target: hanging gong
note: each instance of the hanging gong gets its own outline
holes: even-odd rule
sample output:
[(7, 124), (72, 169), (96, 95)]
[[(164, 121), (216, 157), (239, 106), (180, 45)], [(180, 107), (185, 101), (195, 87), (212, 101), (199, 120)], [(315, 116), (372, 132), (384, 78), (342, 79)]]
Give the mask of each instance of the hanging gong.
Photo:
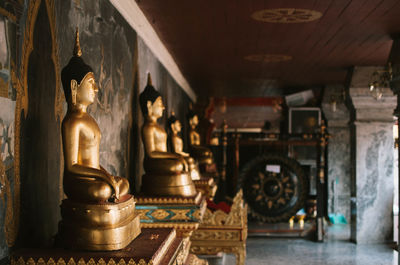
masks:
[(257, 157), (246, 164), (242, 170), (240, 176), (240, 184), (244, 192), (244, 197), (249, 206), (250, 214), (258, 220), (265, 222), (282, 222), (287, 221), (290, 217), (295, 215), (305, 204), (308, 191), (308, 180), (305, 175), (304, 171), (299, 163), (295, 160), (284, 156), (276, 155), (263, 155)]

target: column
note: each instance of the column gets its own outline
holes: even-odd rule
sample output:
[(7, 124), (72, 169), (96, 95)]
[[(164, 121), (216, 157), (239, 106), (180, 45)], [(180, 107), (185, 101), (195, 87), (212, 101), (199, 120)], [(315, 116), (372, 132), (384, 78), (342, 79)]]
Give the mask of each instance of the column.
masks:
[(350, 222), (350, 192), (351, 178), (350, 169), (351, 165), (350, 160), (350, 126), (349, 128), (350, 114), (345, 102), (345, 89), (343, 85), (328, 85), (325, 88), (322, 104), (322, 108), (327, 124), (327, 130), (331, 137), (327, 148), (327, 182), (328, 200), (327, 204), (328, 208), (328, 214), (343, 214), (348, 222)]
[(384, 69), (377, 67), (355, 67), (353, 73), (349, 89), (349, 93), (353, 107), (351, 134), (351, 173), (352, 177), (351, 188), (351, 240), (357, 243), (379, 243), (391, 241), (393, 229), (392, 211), (393, 205), (393, 165), (394, 161), (393, 150), (394, 143), (393, 138), (393, 110), (396, 105), (396, 98), (388, 87), (383, 88), (383, 97), (377, 101), (370, 93), (368, 85), (374, 71)]
[[(400, 92), (400, 35), (396, 35), (398, 36), (394, 36), (392, 47), (390, 54), (389, 61), (392, 66), (393, 75), (390, 84), (391, 89), (397, 98), (397, 105), (394, 114), (397, 118), (400, 118), (400, 96), (399, 98)], [(398, 224), (395, 228), (397, 233), (398, 250), (400, 250), (400, 234)], [(398, 171), (399, 169), (399, 163), (394, 168), (396, 170), (395, 174), (397, 174), (398, 181), (398, 185), (400, 184), (400, 175)], [(398, 215), (394, 223), (400, 224), (400, 215)], [(398, 193), (394, 196), (400, 197), (400, 187), (398, 186)], [(398, 156), (400, 159), (400, 148), (398, 148), (399, 155)], [(398, 159), (396, 162), (398, 163)]]

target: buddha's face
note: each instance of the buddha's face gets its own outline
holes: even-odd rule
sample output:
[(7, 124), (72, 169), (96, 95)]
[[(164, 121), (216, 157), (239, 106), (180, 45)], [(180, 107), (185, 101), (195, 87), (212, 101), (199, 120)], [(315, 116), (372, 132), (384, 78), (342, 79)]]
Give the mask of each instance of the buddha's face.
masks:
[(98, 88), (95, 82), (95, 80), (94, 76), (92, 72), (88, 72), (90, 73), (87, 73), (78, 86), (76, 96), (76, 102), (84, 105), (88, 105), (93, 103), (95, 99), (96, 93), (98, 92)]
[(197, 115), (194, 115), (190, 120), (190, 125), (193, 126), (197, 126), (198, 122), (198, 118)]
[(163, 104), (161, 96), (160, 96), (151, 104), (150, 101), (147, 103), (150, 103), (148, 106), (149, 109), (148, 110), (149, 115), (151, 115), (157, 118), (158, 118), (162, 117), (165, 107)]
[(179, 120), (178, 120), (172, 124), (171, 123), (171, 127), (173, 131), (178, 133), (180, 132), (182, 127), (181, 128), (181, 124)]

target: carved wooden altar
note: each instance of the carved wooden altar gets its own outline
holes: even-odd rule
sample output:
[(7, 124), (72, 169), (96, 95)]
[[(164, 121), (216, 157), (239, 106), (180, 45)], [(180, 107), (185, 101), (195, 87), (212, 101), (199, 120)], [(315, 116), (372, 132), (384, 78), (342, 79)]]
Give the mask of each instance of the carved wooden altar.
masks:
[(154, 229), (161, 228), (175, 228), (178, 236), (183, 238), (183, 255), (185, 256), (185, 260), (184, 264), (197, 265), (208, 264), (206, 260), (201, 260), (194, 255), (189, 253), (191, 242), (189, 239), (193, 232), (197, 229), (202, 221), (206, 207), (205, 197), (199, 191), (194, 197), (181, 197), (177, 196), (169, 197), (165, 197), (137, 196), (136, 211), (141, 215), (141, 227)]
[(191, 237), (192, 244), (190, 249), (192, 253), (200, 255), (214, 255), (220, 252), (231, 253), (235, 254), (236, 258), (236, 264), (244, 264), (246, 255), (247, 222), (247, 205), (244, 204), (243, 199), (243, 193), (241, 189), (235, 196), (230, 212), (226, 213), (220, 210), (213, 212), (211, 210), (207, 209), (204, 215), (203, 221)]
[(129, 264), (134, 265), (138, 264), (143, 265), (167, 265), (165, 264), (182, 265), (187, 264), (187, 260), (193, 260), (193, 258), (188, 256), (183, 238), (176, 235), (176, 231), (172, 229), (158, 228), (160, 229), (143, 229), (141, 234), (124, 249), (116, 251), (92, 251), (70, 250), (58, 248), (44, 249), (22, 249), (13, 253), (11, 257), (11, 265), (33, 265), (37, 264), (44, 265), (66, 264), (71, 265), (77, 264), (82, 265), (90, 264), (91, 265), (116, 265)]
[(217, 190), (217, 186), (215, 182), (213, 177), (204, 177), (202, 176), (199, 180), (195, 180), (193, 181), (197, 191), (200, 192), (205, 195), (207, 199), (213, 199)]

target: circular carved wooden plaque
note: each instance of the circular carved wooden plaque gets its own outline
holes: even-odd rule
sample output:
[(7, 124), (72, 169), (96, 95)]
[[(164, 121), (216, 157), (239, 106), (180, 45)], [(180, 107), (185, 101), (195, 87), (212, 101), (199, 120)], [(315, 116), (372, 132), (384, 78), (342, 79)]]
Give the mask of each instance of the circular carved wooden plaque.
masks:
[(322, 13), (314, 10), (303, 9), (287, 8), (281, 8), (277, 9), (266, 9), (258, 11), (252, 14), (252, 18), (256, 20), (264, 22), (277, 23), (301, 23), (310, 22), (319, 19), (322, 15)]

